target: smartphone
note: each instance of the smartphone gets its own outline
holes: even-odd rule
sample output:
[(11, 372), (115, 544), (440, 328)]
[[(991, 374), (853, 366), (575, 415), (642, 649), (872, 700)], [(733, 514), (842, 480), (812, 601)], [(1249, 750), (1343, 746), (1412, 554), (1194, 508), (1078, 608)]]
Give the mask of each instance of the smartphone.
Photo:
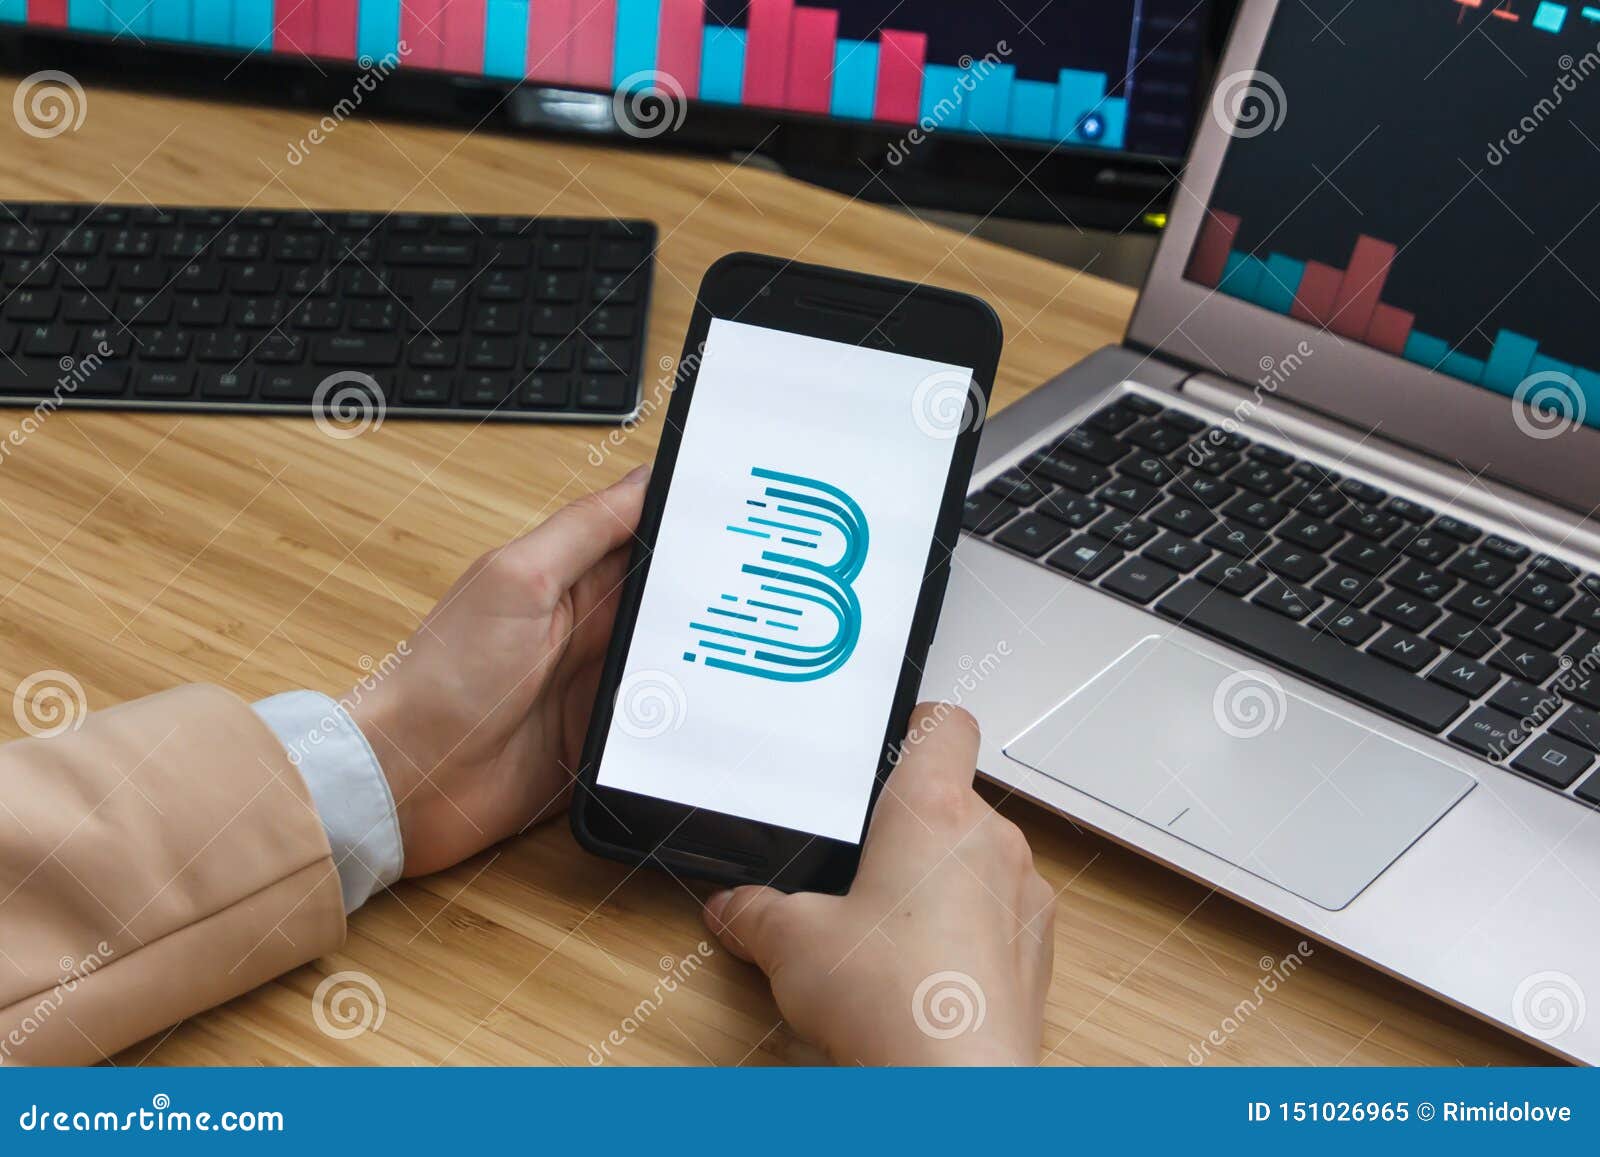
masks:
[(597, 854), (729, 884), (760, 883), (791, 891), (845, 892), (854, 877), (873, 805), (904, 737), (935, 628), (1003, 340), (999, 319), (986, 303), (967, 295), (747, 253), (717, 261), (705, 277), (677, 371), (641, 524), (586, 742), (571, 817), (578, 842)]

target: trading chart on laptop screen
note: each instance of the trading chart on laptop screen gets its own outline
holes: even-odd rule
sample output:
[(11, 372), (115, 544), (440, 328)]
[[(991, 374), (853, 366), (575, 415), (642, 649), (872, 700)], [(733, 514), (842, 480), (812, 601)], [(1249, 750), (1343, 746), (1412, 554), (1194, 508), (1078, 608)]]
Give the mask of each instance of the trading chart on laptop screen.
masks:
[(1600, 7), (1521, 0), (1288, 0), (1280, 6), (1256, 75), (1224, 78), (1214, 109), (1234, 126), (1221, 173), (1187, 270), (1188, 279), (1452, 376), (1600, 426), (1600, 208), (1593, 177), (1600, 172)]
[(794, 113), (1008, 138), (1052, 148), (1063, 145), (1181, 158), (1192, 126), (1208, 5), (1207, 0), (959, 0), (839, 0), (810, 7), (787, 0), (0, 0), (0, 19), (116, 37), (133, 50), (146, 41), (177, 41), (236, 51), (288, 53), (443, 70), (468, 75), (604, 90), (649, 85), (692, 99)]

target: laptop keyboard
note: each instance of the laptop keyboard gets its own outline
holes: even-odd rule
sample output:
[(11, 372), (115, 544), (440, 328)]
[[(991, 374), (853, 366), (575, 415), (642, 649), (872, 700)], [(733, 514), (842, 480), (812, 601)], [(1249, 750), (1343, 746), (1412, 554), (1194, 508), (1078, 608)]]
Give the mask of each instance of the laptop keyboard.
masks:
[(1192, 413), (1128, 392), (966, 501), (965, 531), (1279, 666), (1350, 699), (1592, 805), (1600, 806), (1600, 736), (1600, 577), (1367, 482), (1213, 425)]
[(656, 229), (644, 221), (12, 203), (0, 209), (0, 278), (4, 283), (0, 344), (0, 405), (32, 405), (50, 395), (69, 405), (173, 407), (309, 414), (331, 386), (350, 380), (381, 392), (389, 416), (620, 422), (638, 406)]

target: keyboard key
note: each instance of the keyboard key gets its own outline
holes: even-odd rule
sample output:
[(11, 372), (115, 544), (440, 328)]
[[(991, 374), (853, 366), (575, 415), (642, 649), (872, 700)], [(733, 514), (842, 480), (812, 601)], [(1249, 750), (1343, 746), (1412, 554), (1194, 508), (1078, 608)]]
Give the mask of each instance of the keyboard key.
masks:
[(1569, 564), (1542, 554), (1536, 558), (1531, 565), (1532, 571), (1565, 584), (1574, 584), (1579, 580), (1581, 572)]
[(1578, 596), (1576, 601), (1562, 612), (1563, 619), (1582, 629), (1600, 631), (1600, 600), (1588, 594)]
[(1540, 576), (1531, 575), (1523, 578), (1511, 588), (1510, 597), (1517, 601), (1552, 614), (1558, 611), (1574, 598), (1573, 588)]
[(621, 375), (582, 376), (577, 383), (578, 405), (585, 410), (622, 413), (634, 407), (631, 384)]
[(1581, 706), (1575, 705), (1568, 708), (1550, 728), (1553, 733), (1600, 754), (1600, 712)]
[(1506, 633), (1516, 638), (1553, 652), (1558, 650), (1577, 634), (1576, 628), (1528, 607), (1521, 609), (1503, 628)]
[(1492, 708), (1482, 706), (1448, 736), (1454, 742), (1481, 756), (1496, 762), (1504, 761), (1526, 740), (1527, 735), (1519, 729), (1518, 720)]
[(155, 399), (173, 399), (186, 397), (192, 393), (194, 381), (194, 370), (186, 368), (169, 368), (145, 367), (134, 372), (133, 391), (135, 397)]
[(1327, 633), (1354, 647), (1362, 645), (1380, 630), (1382, 625), (1376, 618), (1360, 610), (1344, 609), (1330, 605), (1317, 614), (1312, 621), (1313, 628)]
[(1475, 542), (1483, 535), (1481, 528), (1451, 516), (1440, 516), (1431, 524), (1434, 529), (1463, 543), (1470, 544)]
[(1501, 676), (1487, 667), (1457, 654), (1448, 654), (1429, 676), (1431, 680), (1474, 699), (1490, 692), (1501, 681)]
[(1458, 541), (1437, 531), (1425, 531), (1412, 535), (1403, 537), (1405, 555), (1433, 566), (1441, 566), (1461, 549)]
[(1161, 457), (1145, 453), (1137, 453), (1119, 461), (1116, 468), (1119, 473), (1153, 486), (1163, 486), (1175, 477), (1174, 469)]
[(1102, 584), (1105, 588), (1142, 604), (1151, 602), (1178, 581), (1178, 572), (1159, 563), (1141, 558), (1128, 560), (1105, 577)]
[(1465, 711), (1469, 701), (1461, 694), (1414, 677), (1396, 667), (1326, 635), (1303, 629), (1253, 604), (1234, 599), (1196, 581), (1179, 584), (1156, 605), (1159, 612), (1193, 628), (1281, 666), (1363, 704), (1432, 732), (1440, 732)]
[(1145, 548), (1144, 556), (1186, 573), (1195, 569), (1211, 559), (1212, 551), (1188, 539), (1172, 534), (1164, 534)]
[(1469, 618), (1491, 625), (1498, 624), (1515, 609), (1515, 604), (1505, 597), (1491, 590), (1469, 583), (1446, 599), (1446, 609)]
[(1339, 485), (1339, 489), (1348, 496), (1358, 502), (1369, 505), (1376, 505), (1382, 502), (1387, 496), (1387, 492), (1373, 485), (1354, 478), (1346, 478)]
[(1342, 606), (1364, 607), (1383, 591), (1383, 584), (1371, 576), (1347, 567), (1335, 566), (1317, 578), (1312, 588), (1332, 598)]
[(1343, 534), (1339, 529), (1327, 522), (1297, 514), (1284, 523), (1277, 532), (1282, 537), (1316, 552), (1325, 552), (1342, 540)]
[(1237, 493), (1237, 488), (1221, 479), (1209, 476), (1197, 471), (1189, 471), (1171, 489), (1178, 497), (1189, 498), (1211, 508), (1218, 507)]
[(1390, 626), (1369, 646), (1370, 653), (1395, 664), (1410, 672), (1419, 672), (1441, 654), (1438, 646), (1406, 631)]
[(1561, 709), (1562, 701), (1559, 696), (1516, 678), (1512, 678), (1505, 681), (1495, 692), (1490, 701), (1490, 705), (1522, 721), (1529, 730), (1536, 729)]
[(1243, 597), (1261, 585), (1268, 577), (1265, 571), (1249, 564), (1224, 557), (1210, 563), (1200, 571), (1197, 577), (1199, 581), (1218, 588), (1236, 596)]
[(1156, 528), (1141, 520), (1118, 512), (1111, 512), (1090, 527), (1091, 533), (1125, 550), (1137, 550), (1157, 535)]
[(572, 397), (572, 384), (564, 374), (533, 373), (524, 379), (520, 391), (520, 405), (527, 409), (561, 409), (568, 405)]
[(1372, 613), (1385, 621), (1420, 633), (1442, 616), (1438, 608), (1404, 591), (1391, 591), (1371, 606)]
[(1399, 496), (1393, 496), (1385, 503), (1384, 509), (1401, 517), (1407, 521), (1416, 524), (1426, 523), (1435, 513), (1431, 508)]
[(1308, 583), (1327, 566), (1320, 556), (1290, 543), (1279, 542), (1260, 557), (1260, 563), (1275, 574), (1298, 583)]
[(1240, 558), (1254, 558), (1270, 544), (1270, 536), (1252, 528), (1224, 523), (1210, 530), (1202, 540), (1205, 544)]
[(1010, 470), (1003, 473), (986, 487), (987, 492), (1025, 506), (1031, 506), (1044, 499), (1052, 489), (1049, 485), (1035, 480), (1019, 470)]
[(1534, 683), (1541, 683), (1556, 673), (1559, 667), (1558, 661), (1552, 654), (1518, 641), (1510, 641), (1494, 654), (1490, 662), (1499, 670)]
[(1459, 585), (1456, 580), (1438, 571), (1414, 561), (1407, 561), (1399, 566), (1389, 576), (1389, 580), (1394, 586), (1413, 593), (1430, 602), (1438, 602)]
[(1289, 486), (1291, 479), (1286, 472), (1260, 462), (1245, 462), (1226, 475), (1226, 480), (1263, 497), (1274, 497)]
[(1473, 659), (1481, 659), (1501, 643), (1501, 638), (1499, 634), (1464, 616), (1450, 614), (1428, 632), (1428, 637), (1447, 648)]
[(1396, 561), (1398, 556), (1393, 550), (1361, 537), (1353, 537), (1332, 552), (1331, 557), (1335, 561), (1371, 575), (1380, 575)]
[(1068, 492), (1059, 492), (1045, 501), (1038, 509), (1076, 529), (1082, 529), (1104, 514), (1107, 508), (1097, 500)]
[(1038, 558), (1065, 540), (1072, 530), (1069, 526), (1036, 512), (1026, 514), (1009, 524), (993, 541), (1034, 558)]
[(1245, 495), (1240, 495), (1220, 508), (1223, 515), (1261, 530), (1267, 530), (1281, 522), (1287, 513), (1287, 508), (1270, 499)]
[(1252, 602), (1280, 615), (1296, 621), (1305, 619), (1323, 603), (1323, 599), (1309, 590), (1274, 577), (1269, 579), (1265, 586), (1253, 596)]
[(1561, 738), (1549, 735), (1542, 735), (1534, 738), (1512, 761), (1513, 768), (1561, 790), (1571, 786), (1594, 763), (1594, 756), (1582, 748)]
[(1141, 514), (1155, 505), (1162, 499), (1160, 490), (1144, 483), (1128, 479), (1120, 479), (1102, 488), (1096, 496), (1099, 500), (1134, 514)]
[(1031, 475), (1058, 485), (1067, 487), (1080, 493), (1089, 493), (1109, 480), (1110, 476), (1108, 470), (1063, 452), (1052, 455), (1036, 455), (1025, 464), (1025, 470)]
[(1088, 535), (1080, 535), (1047, 559), (1049, 565), (1086, 580), (1092, 581), (1120, 562), (1124, 556), (1124, 552), (1102, 539)]
[(1141, 424), (1125, 434), (1126, 441), (1160, 456), (1165, 456), (1172, 453), (1186, 444), (1189, 437), (1181, 430), (1164, 420), (1159, 419)]
[(1085, 422), (1089, 426), (1113, 435), (1118, 434), (1139, 422), (1140, 418), (1139, 414), (1127, 406), (1114, 403), (1104, 407)]
[(1579, 786), (1576, 793), (1577, 798), (1592, 805), (1600, 806), (1600, 775), (1592, 775)]
[(1197, 434), (1206, 429), (1206, 421), (1200, 417), (1175, 409), (1164, 411), (1164, 421), (1188, 435)]
[(1511, 562), (1521, 562), (1528, 558), (1531, 553), (1530, 548), (1497, 535), (1490, 535), (1481, 542), (1479, 549)]
[(963, 513), (963, 529), (975, 534), (987, 536), (1006, 524), (1021, 511), (1021, 507), (1005, 498), (986, 492), (966, 497)]
[(1104, 433), (1081, 425), (1071, 431), (1056, 444), (1059, 448), (1094, 463), (1105, 466), (1115, 463), (1127, 454), (1127, 448), (1116, 439)]
[(1178, 498), (1172, 498), (1150, 515), (1151, 521), (1162, 527), (1190, 537), (1195, 537), (1215, 523), (1216, 519), (1204, 506)]
[(1397, 532), (1404, 523), (1398, 516), (1375, 509), (1353, 506), (1343, 511), (1334, 519), (1335, 525), (1363, 536), (1375, 542), (1384, 542)]

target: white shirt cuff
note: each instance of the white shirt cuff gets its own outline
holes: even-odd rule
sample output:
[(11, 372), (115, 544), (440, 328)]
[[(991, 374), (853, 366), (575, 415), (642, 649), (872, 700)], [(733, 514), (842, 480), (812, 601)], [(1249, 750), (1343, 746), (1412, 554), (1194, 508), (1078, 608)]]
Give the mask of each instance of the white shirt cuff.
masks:
[(360, 907), (374, 894), (401, 878), (404, 856), (394, 799), (377, 759), (362, 732), (339, 703), (325, 695), (310, 691), (291, 691), (255, 703), (252, 708), (281, 741), (306, 784), (329, 841), (340, 881), (346, 915)]

